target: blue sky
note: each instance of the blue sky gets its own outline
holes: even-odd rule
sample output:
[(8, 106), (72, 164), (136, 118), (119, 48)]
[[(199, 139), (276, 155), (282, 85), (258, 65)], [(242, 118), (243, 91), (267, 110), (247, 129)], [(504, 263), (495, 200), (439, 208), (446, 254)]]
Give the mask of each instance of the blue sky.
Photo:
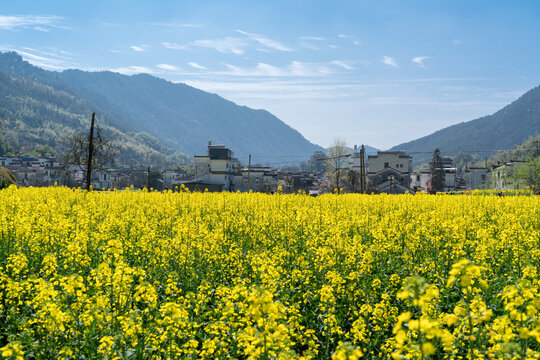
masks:
[(1, 2), (0, 9), (0, 51), (15, 50), (35, 65), (54, 70), (77, 68), (90, 71), (109, 70), (129, 74), (144, 72), (175, 82), (182, 82), (222, 96), (239, 104), (268, 110), (299, 131), (312, 142), (326, 147), (337, 137), (351, 145), (364, 143), (384, 149), (428, 134), (443, 127), (493, 113), (540, 83), (540, 1), (359, 1), (99, 1), (22, 1)]

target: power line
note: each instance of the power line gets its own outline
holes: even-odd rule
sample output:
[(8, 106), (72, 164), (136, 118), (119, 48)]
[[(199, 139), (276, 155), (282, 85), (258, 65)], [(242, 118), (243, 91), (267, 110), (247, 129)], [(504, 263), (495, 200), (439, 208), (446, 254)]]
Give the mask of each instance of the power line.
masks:
[[(532, 148), (527, 148), (525, 149), (498, 149), (476, 150), (441, 150), (441, 153), (475, 153), (484, 152), (488, 153), (493, 152), (514, 151), (532, 151), (536, 149)], [(432, 151), (413, 151), (399, 150), (395, 150), (404, 152), (408, 154), (431, 154), (434, 152)]]
[[(259, 156), (255, 155), (252, 155), (252, 158), (256, 160), (251, 162), (258, 162), (269, 165), (274, 164), (276, 165), (281, 164), (289, 164), (297, 162), (299, 160), (293, 160), (299, 158), (311, 158), (314, 154), (298, 155), (279, 155), (263, 155)], [(502, 149), (464, 150), (461, 149), (457, 150), (442, 150), (441, 152), (446, 154), (461, 153), (494, 153), (510, 151), (518, 152), (533, 151), (538, 151), (538, 148), (525, 148), (523, 149)], [(432, 154), (432, 151), (416, 151), (396, 150), (394, 151), (398, 151), (413, 155), (414, 154)], [(264, 161), (264, 159), (292, 159), (289, 161)], [(318, 158), (315, 160), (322, 160), (333, 159), (330, 157), (323, 158)]]

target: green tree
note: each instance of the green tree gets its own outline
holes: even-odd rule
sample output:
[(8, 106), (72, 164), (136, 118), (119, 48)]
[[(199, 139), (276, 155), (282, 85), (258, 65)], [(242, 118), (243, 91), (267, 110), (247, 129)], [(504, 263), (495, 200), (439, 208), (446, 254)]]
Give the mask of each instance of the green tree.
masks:
[(511, 176), (514, 177), (514, 182), (523, 184), (531, 188), (535, 194), (540, 194), (540, 156), (536, 157), (530, 159), (528, 163), (518, 166)]
[(0, 190), (9, 186), (13, 184), (17, 185), (17, 180), (13, 173), (8, 169), (4, 167), (0, 167)]
[(430, 163), (431, 181), (431, 190), (433, 193), (440, 192), (444, 191), (444, 185), (445, 175), (443, 165), (443, 160), (440, 153), (440, 149), (436, 148), (433, 153), (432, 159)]
[(326, 154), (322, 151), (318, 150), (316, 151), (315, 151), (306, 164), (306, 169), (309, 171), (319, 174), (324, 174), (327, 170), (327, 164), (325, 160), (318, 160), (321, 159), (326, 158)]
[(0, 134), (0, 156), (2, 156), (10, 152), (10, 148), (8, 143), (4, 140), (2, 136)]
[(476, 155), (468, 153), (460, 152), (453, 158), (453, 163), (457, 170), (457, 173), (461, 175), (465, 173), (469, 168), (471, 165), (478, 161), (478, 157)]

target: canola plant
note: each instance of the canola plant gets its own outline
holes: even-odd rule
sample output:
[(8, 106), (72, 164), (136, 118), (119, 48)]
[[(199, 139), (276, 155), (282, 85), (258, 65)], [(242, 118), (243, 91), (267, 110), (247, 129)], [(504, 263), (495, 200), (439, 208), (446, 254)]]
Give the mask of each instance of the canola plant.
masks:
[(122, 191), (102, 192), (73, 190), (61, 187), (16, 189), (15, 185), (0, 192), (0, 354), (7, 359), (376, 359), (540, 359), (540, 283), (540, 196), (494, 196), (486, 193), (467, 195), (324, 195), (315, 198), (303, 195)]

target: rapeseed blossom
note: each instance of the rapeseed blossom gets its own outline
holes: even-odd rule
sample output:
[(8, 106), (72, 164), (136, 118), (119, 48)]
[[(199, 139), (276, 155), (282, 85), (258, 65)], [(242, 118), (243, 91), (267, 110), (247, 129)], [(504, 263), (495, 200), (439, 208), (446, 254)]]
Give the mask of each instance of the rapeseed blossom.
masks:
[(331, 194), (312, 198), (304, 194), (208, 193), (134, 191), (87, 192), (58, 187), (36, 189), (11, 187), (0, 192), (0, 356), (6, 359), (40, 358), (55, 359), (89, 358), (208, 359), (242, 358), (249, 359), (540, 359), (540, 197), (521, 192), (502, 197), (483, 191), (461, 196), (383, 195), (376, 196)]

